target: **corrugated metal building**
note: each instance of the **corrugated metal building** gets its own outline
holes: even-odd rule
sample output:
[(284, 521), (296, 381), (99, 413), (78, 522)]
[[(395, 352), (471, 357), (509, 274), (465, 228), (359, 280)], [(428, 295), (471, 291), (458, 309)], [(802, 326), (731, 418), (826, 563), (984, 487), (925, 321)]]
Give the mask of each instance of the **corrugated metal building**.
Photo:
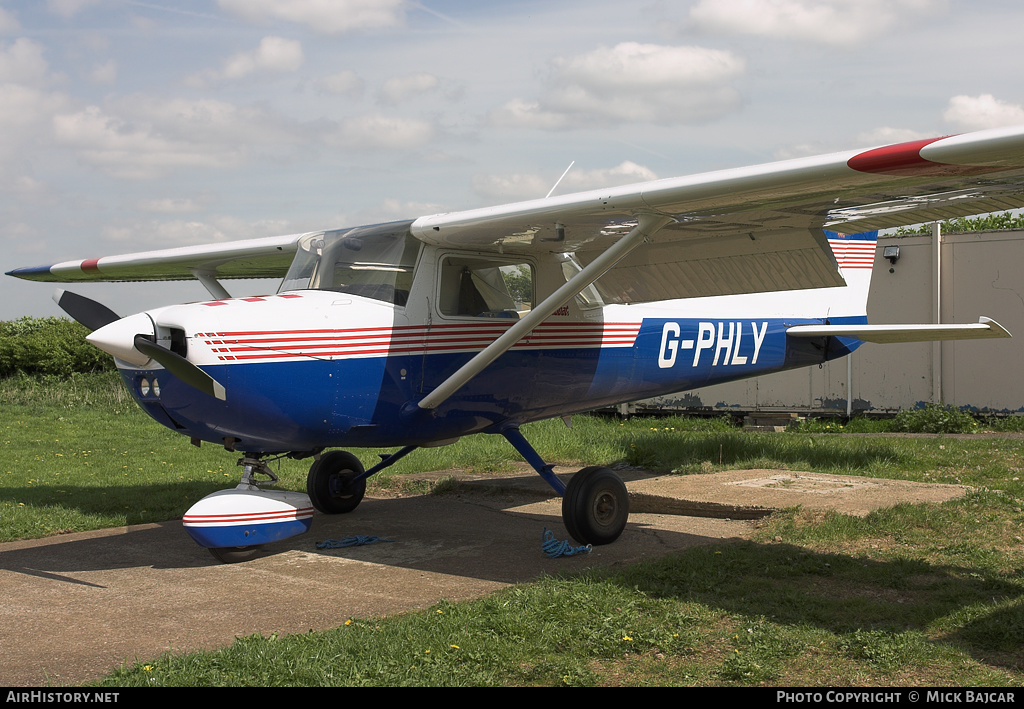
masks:
[[(790, 371), (632, 403), (629, 410), (700, 412), (776, 411), (829, 414), (881, 413), (913, 408), (930, 401), (991, 412), (1024, 413), (1024, 231), (995, 231), (941, 234), (936, 224), (930, 236), (879, 237), (868, 305), (869, 323), (976, 322), (979, 316), (991, 317), (1013, 333), (1013, 339), (884, 345), (865, 343), (849, 357), (812, 368)], [(886, 246), (899, 246), (899, 259), (892, 265), (882, 254)]]

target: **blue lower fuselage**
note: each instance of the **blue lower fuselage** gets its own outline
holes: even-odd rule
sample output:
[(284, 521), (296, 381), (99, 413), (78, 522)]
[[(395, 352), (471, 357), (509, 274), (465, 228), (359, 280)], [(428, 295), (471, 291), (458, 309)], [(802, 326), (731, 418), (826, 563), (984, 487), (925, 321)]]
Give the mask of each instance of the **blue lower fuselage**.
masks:
[[(821, 319), (730, 319), (644, 318), (631, 345), (578, 347), (524, 346), (510, 349), (434, 411), (408, 416), (409, 407), (470, 359), (475, 352), (425, 352), (333, 359), (296, 358), (285, 361), (216, 364), (204, 367), (229, 393), (224, 401), (199, 393), (164, 370), (122, 369), (122, 377), (142, 407), (158, 422), (184, 435), (254, 453), (308, 452), (331, 447), (385, 447), (427, 444), (479, 432), (496, 431), (501, 426), (572, 414), (611, 405), (819, 363), (846, 355), (861, 343), (843, 338), (813, 339), (787, 337), (785, 329), (796, 324), (821, 323)], [(866, 322), (861, 316), (831, 322)]]

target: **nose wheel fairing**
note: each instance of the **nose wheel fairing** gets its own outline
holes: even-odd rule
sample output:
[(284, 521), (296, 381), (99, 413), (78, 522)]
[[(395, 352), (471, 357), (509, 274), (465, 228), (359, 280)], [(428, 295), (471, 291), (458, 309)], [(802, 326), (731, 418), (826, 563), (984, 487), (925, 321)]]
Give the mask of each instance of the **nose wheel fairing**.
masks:
[(183, 517), (183, 526), (195, 542), (203, 547), (213, 549), (235, 549), (255, 547), (289, 538), (307, 532), (311, 526), (314, 509), (307, 495), (290, 491), (262, 490), (252, 485), (242, 484), (235, 488), (216, 492), (206, 496), (190, 508)]

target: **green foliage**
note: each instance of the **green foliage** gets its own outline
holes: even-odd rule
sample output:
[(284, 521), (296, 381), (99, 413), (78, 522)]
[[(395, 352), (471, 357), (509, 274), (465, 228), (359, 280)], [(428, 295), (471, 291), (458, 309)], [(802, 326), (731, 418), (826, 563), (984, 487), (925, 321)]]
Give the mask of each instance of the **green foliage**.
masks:
[(923, 408), (903, 411), (897, 414), (892, 423), (893, 430), (897, 432), (916, 433), (971, 433), (977, 430), (978, 424), (975, 418), (969, 413), (951, 406), (932, 403), (928, 403)]
[(533, 290), (532, 273), (529, 267), (525, 265), (517, 265), (503, 268), (501, 272), (507, 289), (513, 301), (521, 303), (531, 303), (533, 298)]
[(0, 377), (7, 377), (17, 374), (68, 376), (74, 373), (88, 373), (114, 369), (112, 359), (85, 341), (88, 330), (79, 323), (56, 317), (39, 318), (23, 317), (15, 321), (0, 322)]
[[(1020, 215), (1009, 212), (1003, 212), (973, 217), (961, 217), (941, 222), (941, 229), (943, 233), (960, 233), (976, 231), (1001, 230), (1024, 229), (1024, 215)], [(899, 228), (895, 231), (896, 235), (928, 234), (931, 230), (931, 225), (927, 224)]]

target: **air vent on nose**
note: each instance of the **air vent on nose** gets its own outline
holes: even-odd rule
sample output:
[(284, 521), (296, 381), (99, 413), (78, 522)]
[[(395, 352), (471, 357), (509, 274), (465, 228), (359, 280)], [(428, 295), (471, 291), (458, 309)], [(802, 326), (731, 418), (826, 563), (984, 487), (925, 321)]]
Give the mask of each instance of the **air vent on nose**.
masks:
[(182, 357), (187, 357), (187, 352), (188, 348), (186, 335), (184, 330), (180, 328), (170, 328), (170, 345), (169, 349)]

